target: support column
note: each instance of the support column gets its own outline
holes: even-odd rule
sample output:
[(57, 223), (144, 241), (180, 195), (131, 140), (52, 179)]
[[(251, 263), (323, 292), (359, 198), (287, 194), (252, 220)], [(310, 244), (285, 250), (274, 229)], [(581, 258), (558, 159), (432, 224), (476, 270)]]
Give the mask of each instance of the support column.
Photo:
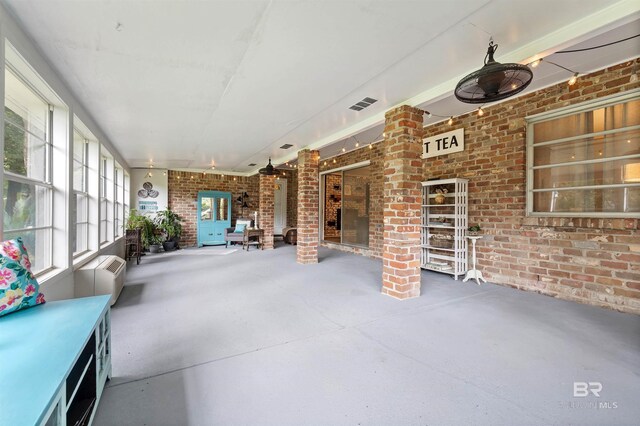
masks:
[(264, 175), (260, 175), (259, 188), (259, 227), (264, 230), (264, 235), (263, 239), (264, 249), (274, 249), (274, 221), (275, 207), (274, 202), (275, 176)]
[(384, 167), (384, 231), (383, 256), (382, 293), (400, 299), (406, 299), (420, 296), (420, 233), (422, 194), (421, 188), (422, 174), (422, 144), (423, 110), (404, 105), (387, 112), (385, 116)]
[(298, 152), (298, 208), (297, 231), (297, 262), (301, 264), (313, 264), (318, 262), (319, 226), (319, 151), (305, 149)]

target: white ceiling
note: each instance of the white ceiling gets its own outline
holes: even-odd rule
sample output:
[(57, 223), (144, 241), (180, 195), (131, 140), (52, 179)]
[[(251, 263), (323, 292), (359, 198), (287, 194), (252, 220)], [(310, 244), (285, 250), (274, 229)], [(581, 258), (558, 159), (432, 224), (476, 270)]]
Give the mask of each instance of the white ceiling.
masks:
[[(203, 170), (215, 163), (217, 171), (253, 173), (272, 156), (276, 164), (292, 159), (303, 147), (322, 148), (323, 156), (340, 149), (350, 135), (369, 143), (380, 132), (384, 111), (406, 102), (442, 115), (458, 114), (473, 109), (450, 97), (457, 79), (481, 66), (490, 36), (500, 45), (496, 58), (500, 62), (528, 62), (537, 55), (545, 56), (566, 47), (625, 34), (640, 34), (640, 1), (583, 0), (547, 0), (525, 1), (504, 0), (354, 1), (126, 1), (2, 0), (47, 56), (131, 167), (146, 167), (152, 158), (156, 167)], [(638, 39), (595, 54), (565, 55), (554, 60), (583, 73), (639, 54)], [(536, 69), (532, 90), (568, 78), (567, 73), (548, 65)], [(367, 96), (380, 100), (359, 113), (347, 108)], [(294, 146), (288, 151), (278, 149), (286, 142)]]

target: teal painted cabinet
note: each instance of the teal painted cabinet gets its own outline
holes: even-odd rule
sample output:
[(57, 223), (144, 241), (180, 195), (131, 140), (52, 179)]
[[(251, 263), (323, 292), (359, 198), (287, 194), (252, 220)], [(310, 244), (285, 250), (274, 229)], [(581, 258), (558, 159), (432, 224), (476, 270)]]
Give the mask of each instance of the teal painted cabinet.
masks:
[(224, 229), (231, 226), (231, 193), (218, 191), (199, 191), (197, 205), (197, 239), (198, 247), (205, 245), (225, 244), (224, 235)]

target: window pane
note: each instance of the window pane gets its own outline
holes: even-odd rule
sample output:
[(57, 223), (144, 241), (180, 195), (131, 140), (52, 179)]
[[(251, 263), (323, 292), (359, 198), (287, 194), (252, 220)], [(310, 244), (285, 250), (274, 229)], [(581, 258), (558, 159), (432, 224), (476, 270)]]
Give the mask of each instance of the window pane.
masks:
[(616, 129), (640, 124), (640, 99), (627, 102), (595, 110), (571, 115), (538, 123), (534, 125), (534, 144), (542, 142), (571, 137), (584, 134)]
[(47, 150), (45, 145), (49, 106), (26, 85), (13, 74), (10, 70), (6, 69), (5, 78), (5, 124), (4, 170), (40, 180), (46, 180), (46, 166)]
[(559, 191), (539, 192), (534, 194), (534, 205), (535, 211), (544, 212), (581, 213), (597, 211), (608, 212), (622, 212), (635, 213), (640, 212), (640, 187), (631, 187), (629, 188), (574, 190)]
[(562, 166), (534, 170), (534, 184), (536, 189), (546, 189), (568, 187), (599, 185), (621, 184), (634, 182), (634, 164), (640, 163), (640, 158), (636, 159), (620, 160), (597, 163)]
[(213, 199), (208, 197), (203, 197), (201, 200), (201, 220), (211, 220), (213, 217), (213, 212), (212, 207), (213, 203)]
[(26, 184), (13, 181), (9, 179), (5, 179), (3, 191), (4, 219), (4, 231), (32, 227), (49, 226), (51, 214), (50, 189), (32, 184)]
[(74, 129), (73, 154), (73, 181), (74, 179), (73, 189), (80, 191), (86, 191), (85, 185), (86, 179), (86, 145), (85, 138)]
[(369, 244), (369, 201), (370, 167), (363, 167), (344, 171), (343, 175), (342, 220), (342, 243), (367, 247)]
[(51, 267), (51, 228), (47, 228), (42, 230), (20, 231), (5, 231), (4, 238), (7, 239), (22, 237), (23, 241), (28, 252), (31, 264), (31, 269), (34, 274)]
[(217, 198), (217, 201), (218, 211), (216, 220), (221, 221), (227, 221), (228, 219), (228, 206), (227, 199), (225, 198)]
[(534, 166), (550, 164), (574, 162), (597, 159), (640, 154), (640, 133), (636, 130), (592, 138), (587, 138), (573, 141), (550, 145), (540, 146), (534, 148)]
[(87, 240), (88, 240), (88, 223), (79, 223), (76, 227), (75, 239), (74, 243), (74, 253), (81, 253), (88, 250)]

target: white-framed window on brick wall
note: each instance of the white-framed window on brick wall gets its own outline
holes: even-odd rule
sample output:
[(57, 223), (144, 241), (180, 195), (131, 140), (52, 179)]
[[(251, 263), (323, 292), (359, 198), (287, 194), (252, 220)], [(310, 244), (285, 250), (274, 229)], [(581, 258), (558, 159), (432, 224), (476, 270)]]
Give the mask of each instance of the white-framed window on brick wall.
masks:
[(578, 217), (640, 217), (640, 89), (535, 116), (527, 117), (527, 214), (533, 216)]
[(4, 175), (3, 202), (4, 212), (3, 235), (4, 239), (22, 237), (30, 256), (33, 273), (37, 274), (52, 269), (53, 222), (52, 199), (53, 192), (52, 177), (52, 106), (16, 72), (6, 66), (5, 73), (4, 148)]
[(89, 140), (78, 129), (74, 129), (73, 136), (73, 201), (72, 206), (74, 210), (71, 215), (74, 222), (75, 233), (72, 236), (72, 249), (74, 257), (81, 255), (89, 250), (89, 204), (88, 181), (88, 154)]

